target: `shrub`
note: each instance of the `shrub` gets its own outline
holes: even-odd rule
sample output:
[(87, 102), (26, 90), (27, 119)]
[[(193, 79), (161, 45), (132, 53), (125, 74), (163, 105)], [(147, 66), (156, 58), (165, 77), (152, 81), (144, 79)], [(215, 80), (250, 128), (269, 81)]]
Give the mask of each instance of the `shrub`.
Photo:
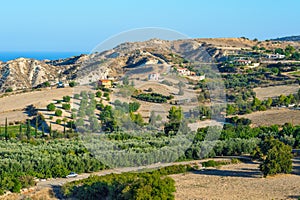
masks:
[(69, 96), (63, 96), (63, 101), (66, 102), (70, 102), (71, 97)]
[(62, 110), (58, 109), (56, 109), (55, 112), (55, 116), (62, 116)]
[(108, 92), (104, 92), (103, 96), (107, 98), (109, 97), (109, 93)]
[(14, 90), (10, 87), (5, 90), (6, 93), (11, 92)]
[(143, 93), (139, 94), (135, 96), (133, 94), (132, 98), (133, 97), (140, 100), (149, 102), (160, 103), (166, 103), (168, 99), (169, 100), (172, 100), (170, 99), (175, 98), (171, 95), (167, 96), (157, 93)]
[(63, 101), (60, 100), (57, 100), (56, 103), (59, 104)]
[(65, 110), (70, 110), (71, 106), (70, 104), (62, 104), (62, 108)]
[(74, 81), (70, 81), (69, 84), (70, 87), (74, 87), (78, 84)]
[(238, 159), (234, 158), (232, 159), (231, 160), (232, 165), (233, 164), (238, 164), (242, 162)]
[(57, 124), (61, 124), (62, 120), (61, 119), (57, 119), (56, 122)]
[(97, 91), (96, 94), (97, 97), (100, 98), (102, 97), (102, 92), (101, 91)]
[(53, 103), (51, 103), (47, 105), (47, 110), (50, 111), (54, 111), (56, 108), (55, 104)]

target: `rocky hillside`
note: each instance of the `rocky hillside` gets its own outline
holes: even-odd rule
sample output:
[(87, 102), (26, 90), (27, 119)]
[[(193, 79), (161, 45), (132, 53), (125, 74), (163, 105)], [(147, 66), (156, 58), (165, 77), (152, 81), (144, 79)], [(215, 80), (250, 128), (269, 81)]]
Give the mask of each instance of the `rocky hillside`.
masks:
[(117, 78), (133, 70), (142, 74), (141, 67), (154, 65), (161, 66), (176, 66), (183, 65), (189, 61), (213, 62), (219, 60), (229, 52), (231, 53), (249, 49), (256, 45), (260, 47), (273, 48), (284, 47), (290, 43), (298, 49), (300, 46), (298, 42), (259, 41), (251, 40), (244, 38), (218, 38), (216, 39), (190, 39), (170, 41), (165, 40), (153, 39), (142, 42), (127, 42), (119, 45), (112, 49), (103, 52), (77, 56), (65, 59), (51, 61), (47, 60), (41, 61), (31, 59), (21, 58), (6, 62), (0, 62), (0, 91), (2, 92), (9, 88), (17, 90), (36, 87), (47, 81), (53, 84), (59, 81), (67, 82), (70, 80), (74, 80), (83, 84), (95, 81), (100, 78), (113, 77)]
[(64, 71), (64, 68), (59, 68), (51, 65), (44, 62), (31, 59), (20, 58), (15, 60), (9, 61), (6, 63), (1, 63), (1, 67), (0, 71), (1, 75), (0, 82), (0, 87), (1, 91), (2, 91), (8, 88), (12, 88), (13, 90), (18, 89), (24, 89), (28, 88), (35, 87), (44, 82), (49, 80), (56, 81), (58, 78), (60, 73)]

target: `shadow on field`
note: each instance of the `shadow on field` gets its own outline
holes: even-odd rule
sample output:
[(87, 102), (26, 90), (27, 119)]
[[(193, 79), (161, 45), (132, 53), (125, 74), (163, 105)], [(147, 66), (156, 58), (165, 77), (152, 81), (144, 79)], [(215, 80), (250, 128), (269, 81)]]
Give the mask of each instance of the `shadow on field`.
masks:
[(295, 157), (293, 160), (293, 170), (292, 174), (299, 175), (300, 175), (300, 157)]
[(288, 196), (288, 198), (293, 199), (300, 199), (300, 195), (292, 195)]
[(254, 178), (261, 178), (262, 176), (261, 172), (260, 172), (258, 168), (257, 170), (253, 169), (244, 168), (237, 170), (231, 170), (213, 169), (207, 169), (207, 168), (203, 170), (199, 170), (194, 172), (195, 174), (206, 175), (216, 176), (227, 177), (237, 177)]
[(65, 198), (61, 191), (61, 186), (56, 185), (52, 185), (51, 187), (53, 191), (54, 195), (57, 199), (65, 199)]

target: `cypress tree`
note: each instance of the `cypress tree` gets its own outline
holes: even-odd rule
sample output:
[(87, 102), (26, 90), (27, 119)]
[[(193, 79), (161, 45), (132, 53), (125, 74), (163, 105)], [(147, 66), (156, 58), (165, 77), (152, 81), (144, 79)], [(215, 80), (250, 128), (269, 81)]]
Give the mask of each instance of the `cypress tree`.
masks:
[(19, 130), (19, 139), (22, 139), (22, 123), (20, 123)]
[(44, 124), (42, 124), (42, 136), (44, 136), (45, 132), (44, 128)]
[(38, 132), (38, 115), (35, 119), (35, 138), (37, 138)]
[(5, 136), (5, 139), (7, 142), (8, 138), (8, 128), (7, 117), (5, 120), (5, 134), (4, 132)]
[(27, 119), (26, 130), (26, 134), (28, 141), (30, 138), (31, 131), (30, 128), (30, 121), (31, 120)]
[(50, 121), (49, 134), (51, 138), (52, 135), (52, 125)]
[(63, 131), (65, 137), (66, 134), (66, 123), (64, 119), (64, 128)]
[(71, 133), (73, 134), (73, 121), (71, 121), (70, 124)]

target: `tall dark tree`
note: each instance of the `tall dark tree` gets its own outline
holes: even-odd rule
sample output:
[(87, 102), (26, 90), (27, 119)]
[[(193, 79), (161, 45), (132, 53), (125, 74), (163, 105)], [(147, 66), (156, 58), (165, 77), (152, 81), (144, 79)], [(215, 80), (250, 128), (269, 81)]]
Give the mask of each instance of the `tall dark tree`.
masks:
[(7, 117), (5, 120), (5, 131), (4, 132), (5, 136), (5, 140), (8, 141), (9, 137), (8, 132), (8, 126)]
[(50, 123), (49, 132), (50, 138), (52, 135), (52, 124)]
[(23, 136), (22, 129), (22, 124), (20, 124), (19, 127), (19, 137), (21, 140)]
[(42, 124), (42, 137), (43, 137), (45, 133), (44, 124)]
[(169, 113), (167, 117), (169, 120), (169, 122), (165, 124), (165, 126), (164, 131), (166, 136), (175, 135), (176, 135), (180, 127), (181, 121), (182, 123), (183, 116), (183, 112), (181, 107), (178, 107), (172, 106), (169, 111)]
[(35, 119), (35, 138), (37, 138), (38, 134), (38, 115)]
[(66, 122), (64, 120), (64, 125), (63, 134), (66, 135)]
[(30, 121), (31, 120), (27, 119), (26, 128), (26, 136), (28, 140), (31, 138), (31, 134), (30, 125)]

